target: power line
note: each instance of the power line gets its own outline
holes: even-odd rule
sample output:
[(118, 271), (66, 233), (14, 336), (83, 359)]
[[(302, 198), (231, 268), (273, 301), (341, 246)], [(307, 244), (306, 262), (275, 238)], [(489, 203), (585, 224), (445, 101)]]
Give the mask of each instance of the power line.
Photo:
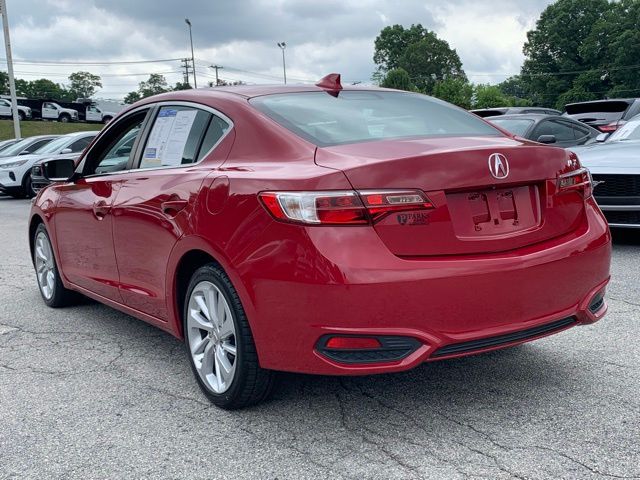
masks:
[[(59, 65), (86, 65), (90, 66), (113, 65), (149, 64), (150, 63), (164, 63), (177, 61), (181, 61), (181, 58), (173, 58), (169, 59), (142, 60), (132, 61), (107, 61), (103, 62), (85, 61), (54, 61), (32, 60), (14, 60), (13, 64), (28, 64), (48, 66)], [(6, 62), (6, 58), (0, 58), (0, 62)]]

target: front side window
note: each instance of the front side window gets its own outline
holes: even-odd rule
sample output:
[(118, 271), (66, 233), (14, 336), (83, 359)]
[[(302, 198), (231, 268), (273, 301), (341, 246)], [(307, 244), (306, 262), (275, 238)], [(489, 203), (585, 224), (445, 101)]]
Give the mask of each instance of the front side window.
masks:
[(143, 169), (152, 168), (177, 166), (194, 163), (197, 159), (198, 153), (212, 116), (210, 113), (195, 108), (182, 106), (163, 106), (159, 110), (148, 137), (142, 156), (139, 168)]
[(412, 93), (373, 91), (343, 91), (336, 95), (325, 92), (310, 92), (269, 95), (254, 98), (250, 101), (253, 106), (286, 128), (318, 146), (327, 146), (397, 138), (420, 137), (501, 136), (500, 132), (474, 115), (434, 98)]

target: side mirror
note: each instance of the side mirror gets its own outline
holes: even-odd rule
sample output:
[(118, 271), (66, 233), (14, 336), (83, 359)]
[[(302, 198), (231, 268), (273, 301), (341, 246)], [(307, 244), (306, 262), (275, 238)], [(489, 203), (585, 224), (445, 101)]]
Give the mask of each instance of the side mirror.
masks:
[(20, 151), (19, 155), (30, 155), (32, 152), (26, 150), (21, 152)]
[(557, 142), (555, 135), (541, 135), (537, 140), (537, 142), (545, 144), (553, 144)]
[(61, 154), (68, 154), (73, 152), (71, 148), (66, 148), (60, 151)]
[(601, 143), (606, 141), (610, 134), (608, 133), (599, 133), (601, 134), (597, 135), (595, 139), (596, 141)]
[(74, 160), (69, 158), (64, 159), (53, 159), (40, 163), (42, 175), (45, 179), (51, 182), (61, 182), (69, 180), (74, 174), (76, 168), (76, 164)]

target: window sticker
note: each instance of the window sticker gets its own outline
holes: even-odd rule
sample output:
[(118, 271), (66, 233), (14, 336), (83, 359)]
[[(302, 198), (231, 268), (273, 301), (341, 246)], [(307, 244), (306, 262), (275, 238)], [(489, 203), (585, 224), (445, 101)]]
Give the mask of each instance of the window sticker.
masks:
[(186, 110), (162, 109), (159, 113), (152, 130), (146, 147), (143, 156), (141, 168), (148, 168), (164, 166), (176, 166), (182, 164), (182, 156), (193, 124), (197, 114), (197, 110)]

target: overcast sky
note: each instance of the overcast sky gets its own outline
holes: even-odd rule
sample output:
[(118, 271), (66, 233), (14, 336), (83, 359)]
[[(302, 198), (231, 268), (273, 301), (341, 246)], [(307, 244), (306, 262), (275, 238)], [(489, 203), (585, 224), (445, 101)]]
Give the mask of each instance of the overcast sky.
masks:
[[(342, 73), (344, 81), (369, 82), (375, 67), (372, 60), (374, 39), (386, 25), (419, 23), (435, 32), (457, 50), (467, 74), (473, 82), (498, 82), (519, 70), (523, 59), (522, 48), (526, 35), (550, 0), (494, 0), (487, 2), (467, 0), (200, 0), (7, 0), (14, 61), (96, 62), (171, 59), (190, 56), (187, 27), (183, 19), (188, 16), (192, 22), (199, 87), (214, 78), (211, 63), (223, 66), (219, 76), (228, 80), (242, 80), (249, 83), (274, 83), (282, 80), (282, 56), (276, 42), (286, 41), (287, 78), (291, 82), (310, 82), (330, 72)], [(104, 88), (96, 95), (105, 98), (121, 98), (152, 72), (163, 73), (171, 84), (182, 79), (179, 61), (112, 66), (52, 65), (15, 63), (17, 78), (34, 79), (44, 76), (64, 84), (69, 72), (85, 70), (102, 75)]]

